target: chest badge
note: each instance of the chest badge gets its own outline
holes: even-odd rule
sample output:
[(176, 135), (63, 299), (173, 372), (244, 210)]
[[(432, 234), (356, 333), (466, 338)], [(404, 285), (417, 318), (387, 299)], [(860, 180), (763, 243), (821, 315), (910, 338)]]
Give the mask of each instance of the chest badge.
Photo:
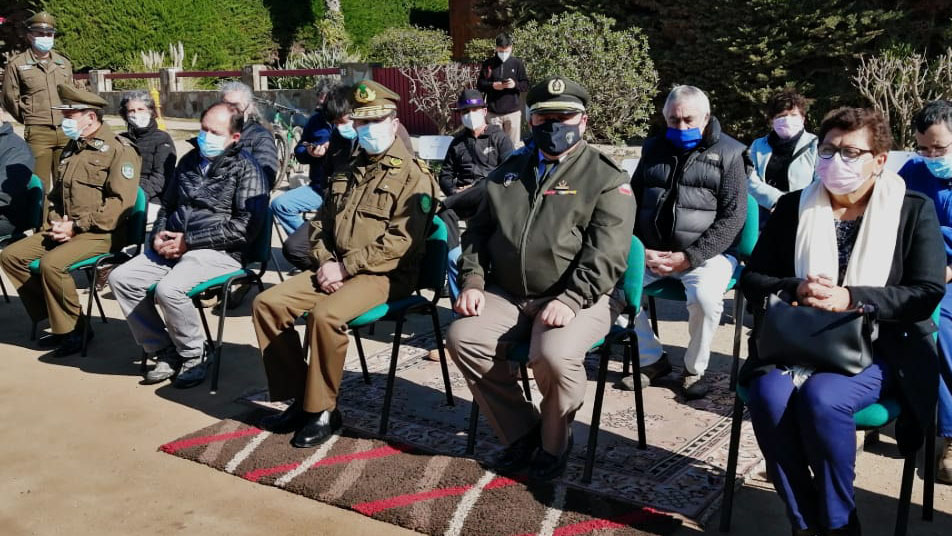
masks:
[(566, 180), (562, 180), (553, 188), (556, 190), (562, 191), (566, 191), (570, 189), (570, 186), (564, 181)]
[(135, 173), (135, 169), (132, 163), (124, 163), (121, 168), (121, 173), (123, 177), (130, 180), (134, 177)]
[(397, 157), (390, 157), (389, 162), (391, 166), (398, 167), (402, 165), (403, 163), (402, 159), (401, 159)]
[(508, 172), (504, 177), (503, 182), (503, 186), (506, 187), (510, 186), (514, 180), (518, 179), (518, 174), (514, 172)]
[(108, 144), (103, 143), (99, 148), (100, 151), (104, 153), (109, 151), (110, 147)]
[(102, 140), (96, 139), (92, 139), (89, 144), (95, 149), (100, 150), (104, 144)]

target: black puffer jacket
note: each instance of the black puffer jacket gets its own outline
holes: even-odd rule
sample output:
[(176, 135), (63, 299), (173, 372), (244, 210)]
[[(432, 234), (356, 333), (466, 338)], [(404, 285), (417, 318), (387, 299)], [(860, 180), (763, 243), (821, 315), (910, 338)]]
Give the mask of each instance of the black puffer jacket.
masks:
[(160, 204), (162, 195), (166, 184), (174, 172), (176, 164), (176, 152), (173, 140), (167, 132), (159, 130), (153, 118), (152, 124), (143, 129), (133, 127), (120, 135), (130, 140), (138, 148), (142, 161), (140, 176), (140, 186), (145, 192), (150, 203)]
[(245, 123), (239, 142), (239, 147), (247, 151), (257, 162), (263, 173), (269, 189), (273, 188), (276, 180), (278, 165), (278, 156), (273, 133), (257, 121), (251, 120)]
[(26, 188), (30, 180), (35, 162), (32, 152), (24, 140), (15, 133), (11, 123), (1, 123), (0, 128), (0, 237), (24, 230), (36, 223), (27, 221), (27, 215), (32, 211), (25, 202)]
[(693, 267), (698, 267), (706, 260), (725, 252), (731, 247), (743, 227), (746, 218), (747, 176), (752, 168), (746, 146), (723, 133), (716, 118), (711, 117), (699, 146), (692, 151), (682, 152), (663, 136), (646, 139), (641, 157), (631, 182), (638, 205), (635, 233), (648, 249), (683, 252)]
[(185, 155), (179, 163), (162, 199), (162, 207), (153, 226), (153, 236), (160, 231), (184, 232), (188, 249), (213, 249), (227, 252), (241, 262), (248, 245), (252, 243), (265, 224), (268, 204), (268, 188), (260, 168), (250, 154), (233, 144), (221, 155), (212, 160), (204, 174), (201, 169), (202, 158), (197, 147)]

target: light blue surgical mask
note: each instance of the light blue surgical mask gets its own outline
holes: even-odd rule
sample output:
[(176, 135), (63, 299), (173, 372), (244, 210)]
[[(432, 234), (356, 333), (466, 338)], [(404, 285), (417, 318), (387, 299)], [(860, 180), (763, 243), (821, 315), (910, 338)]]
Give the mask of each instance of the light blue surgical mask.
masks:
[(936, 157), (924, 157), (920, 156), (920, 158), (926, 166), (931, 174), (937, 178), (944, 179), (952, 178), (952, 154), (947, 154), (947, 155)]
[(200, 130), (197, 140), (198, 145), (201, 155), (208, 159), (214, 159), (223, 153), (227, 143), (227, 138), (224, 136), (216, 135), (204, 130)]
[(370, 154), (374, 155), (383, 153), (394, 143), (394, 137), (391, 121), (379, 121), (381, 122), (368, 123), (357, 128), (358, 141), (361, 147)]
[(358, 135), (353, 125), (353, 121), (348, 121), (347, 123), (339, 124), (336, 127), (339, 133), (342, 137), (346, 139), (351, 140), (355, 139)]
[(35, 37), (33, 43), (35, 48), (41, 52), (48, 52), (53, 49), (54, 43), (54, 37), (50, 36), (49, 37), (43, 36)]
[(78, 122), (74, 119), (70, 118), (64, 118), (61, 123), (61, 127), (66, 137), (72, 140), (79, 140), (82, 130), (79, 126)]

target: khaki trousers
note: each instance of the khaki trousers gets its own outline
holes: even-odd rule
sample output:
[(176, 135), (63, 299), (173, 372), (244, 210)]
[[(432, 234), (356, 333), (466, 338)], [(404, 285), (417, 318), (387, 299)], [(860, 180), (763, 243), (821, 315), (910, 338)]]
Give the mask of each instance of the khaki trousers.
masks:
[[(257, 296), (253, 305), (253, 323), (262, 353), (272, 400), (303, 399), (303, 410), (314, 413), (335, 408), (348, 345), (347, 322), (388, 299), (390, 284), (387, 276), (360, 274), (346, 281), (342, 287), (332, 294), (326, 294), (317, 287), (313, 270), (295, 276)], [(308, 312), (310, 364), (305, 360), (305, 354), (294, 326), (295, 319)]]
[[(79, 233), (65, 243), (56, 243), (39, 232), (4, 248), (0, 256), (0, 265), (4, 271), (14, 282), (18, 294), (33, 321), (38, 322), (48, 317), (53, 334), (65, 334), (74, 330), (82, 309), (72, 275), (67, 272), (67, 267), (76, 262), (100, 254), (109, 253), (111, 245), (111, 234)], [(40, 273), (34, 276), (29, 269), (29, 263), (40, 257)]]
[[(567, 326), (556, 328), (545, 327), (537, 315), (550, 299), (517, 301), (496, 287), (486, 290), (484, 309), (480, 316), (459, 318), (451, 326), (447, 335), (447, 349), (466, 379), (475, 399), (496, 433), (505, 444), (510, 444), (528, 434), (536, 424), (541, 424), (542, 446), (549, 453), (559, 455), (565, 450), (574, 416), (583, 403), (587, 379), (583, 361), (585, 355), (592, 345), (607, 334), (614, 319), (620, 311), (621, 304), (604, 295), (594, 306), (581, 310)], [(528, 338), (530, 342), (529, 364), (543, 397), (538, 409), (526, 399), (514, 373), (517, 369), (507, 359), (508, 348)]]
[[(68, 141), (68, 139), (59, 127), (46, 125), (26, 125), (25, 130), (25, 140), (31, 149), (35, 159), (34, 173), (40, 177), (46, 194), (50, 192), (54, 177), (58, 169), (61, 154)], [(43, 221), (46, 222), (47, 216), (48, 204), (44, 202)]]
[(496, 114), (491, 112), (487, 114), (488, 122), (499, 126), (511, 140), (515, 149), (521, 146), (521, 131), (522, 111), (516, 111), (508, 114)]

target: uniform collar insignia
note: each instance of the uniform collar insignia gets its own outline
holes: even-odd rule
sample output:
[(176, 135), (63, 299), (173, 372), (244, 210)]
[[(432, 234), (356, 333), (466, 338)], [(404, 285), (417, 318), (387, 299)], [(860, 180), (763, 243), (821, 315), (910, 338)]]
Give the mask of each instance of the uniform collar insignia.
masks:
[(504, 188), (510, 186), (514, 180), (518, 179), (518, 174), (514, 172), (509, 172), (504, 175), (503, 184)]
[(389, 165), (393, 167), (399, 167), (403, 164), (403, 160), (400, 158), (393, 156), (391, 156), (388, 161)]
[(566, 180), (562, 180), (553, 188), (556, 190), (567, 190), (570, 188), (568, 184), (564, 181)]

